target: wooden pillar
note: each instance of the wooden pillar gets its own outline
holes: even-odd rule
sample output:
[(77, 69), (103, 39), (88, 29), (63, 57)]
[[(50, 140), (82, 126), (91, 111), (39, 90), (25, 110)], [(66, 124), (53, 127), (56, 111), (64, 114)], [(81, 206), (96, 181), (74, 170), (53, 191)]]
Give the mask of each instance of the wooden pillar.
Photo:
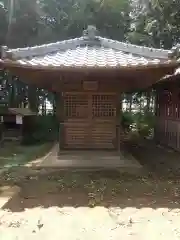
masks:
[(121, 117), (122, 107), (122, 103), (121, 94), (119, 93), (117, 93), (117, 97), (116, 110), (116, 121), (117, 121), (116, 125), (116, 129), (117, 143), (117, 149), (120, 153), (120, 144), (121, 138), (120, 140), (121, 132)]
[(159, 106), (160, 108), (159, 103), (159, 96), (158, 89), (156, 89), (155, 94), (154, 110), (155, 114), (155, 120), (154, 131), (154, 135), (153, 137), (155, 141), (156, 141), (160, 140), (157, 138), (159, 138), (157, 128), (158, 128), (160, 115), (159, 113), (160, 111)]
[(61, 92), (59, 93), (57, 93), (56, 100), (56, 105), (57, 103), (56, 110), (57, 117), (59, 124), (59, 152), (63, 149), (64, 145), (64, 108), (63, 93)]

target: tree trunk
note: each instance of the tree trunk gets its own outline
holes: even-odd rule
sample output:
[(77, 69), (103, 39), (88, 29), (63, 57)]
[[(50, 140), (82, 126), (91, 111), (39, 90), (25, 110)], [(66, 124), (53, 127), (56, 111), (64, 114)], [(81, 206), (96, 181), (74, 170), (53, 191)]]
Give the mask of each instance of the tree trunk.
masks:
[(130, 95), (129, 104), (129, 111), (131, 114), (132, 110), (132, 94)]
[(33, 111), (37, 112), (38, 110), (38, 102), (37, 89), (35, 87), (29, 86), (28, 87), (28, 96), (29, 108)]
[(153, 93), (149, 90), (147, 90), (146, 95), (146, 100), (147, 104), (146, 107), (146, 111), (149, 112), (150, 110), (151, 97), (151, 93)]

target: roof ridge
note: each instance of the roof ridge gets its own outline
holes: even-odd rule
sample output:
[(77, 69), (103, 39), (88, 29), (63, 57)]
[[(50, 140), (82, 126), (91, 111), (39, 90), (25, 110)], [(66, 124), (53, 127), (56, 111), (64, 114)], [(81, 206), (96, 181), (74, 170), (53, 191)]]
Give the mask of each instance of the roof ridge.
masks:
[(6, 58), (10, 59), (15, 60), (23, 58), (34, 57), (43, 55), (55, 52), (55, 51), (62, 50), (62, 51), (76, 46), (77, 44), (81, 44), (84, 40), (83, 36), (79, 38), (77, 38), (59, 41), (52, 43), (45, 44), (28, 47), (20, 48), (10, 49), (6, 46), (2, 46), (2, 59), (6, 59)]
[(171, 50), (160, 49), (156, 48), (152, 48), (144, 46), (134, 45), (136, 44), (127, 43), (119, 41), (106, 38), (98, 37), (100, 39), (101, 43), (103, 46), (112, 48), (116, 50), (123, 51), (125, 52), (134, 54), (146, 57), (153, 58), (157, 58), (168, 59), (168, 56)]
[(116, 40), (105, 38), (98, 36), (97, 35), (94, 39), (90, 39), (86, 37), (88, 36), (82, 36), (82, 37), (70, 39), (68, 40), (59, 41), (54, 43), (51, 43), (29, 47), (12, 49), (8, 49), (6, 46), (2, 47), (2, 59), (7, 59), (16, 60), (25, 58), (29, 58), (41, 56), (43, 55), (52, 53), (58, 51), (64, 51), (68, 49), (72, 49), (82, 45), (85, 44), (89, 44), (94, 45), (98, 42), (100, 46), (107, 48), (112, 48), (112, 49), (141, 56), (144, 57), (162, 59), (168, 59), (170, 51), (169, 50), (159, 49), (142, 46), (135, 45), (130, 43), (121, 42)]

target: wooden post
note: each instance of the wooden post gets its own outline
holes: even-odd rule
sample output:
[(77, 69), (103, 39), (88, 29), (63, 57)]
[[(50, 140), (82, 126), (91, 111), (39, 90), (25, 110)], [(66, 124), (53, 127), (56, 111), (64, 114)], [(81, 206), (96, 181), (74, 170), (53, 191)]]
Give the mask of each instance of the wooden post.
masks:
[(56, 108), (57, 110), (56, 115), (57, 113), (57, 117), (59, 124), (59, 154), (62, 149), (63, 149), (64, 145), (64, 110), (63, 97), (63, 93), (61, 92), (59, 93), (57, 93), (56, 102), (57, 106)]
[(121, 94), (119, 93), (117, 93), (117, 97), (116, 112), (116, 120), (117, 122), (116, 126), (117, 142), (117, 149), (119, 153), (120, 151), (120, 139), (121, 141), (120, 137), (121, 133), (120, 134), (121, 124), (121, 118), (122, 104), (121, 99), (122, 101), (121, 96)]
[(155, 117), (155, 121), (154, 130), (153, 137), (155, 141), (159, 141), (158, 137), (159, 138), (157, 129), (159, 126), (158, 127), (159, 123), (159, 119), (161, 116), (159, 114), (159, 108), (158, 110), (159, 104), (159, 98), (158, 93), (156, 88), (155, 94), (154, 109)]

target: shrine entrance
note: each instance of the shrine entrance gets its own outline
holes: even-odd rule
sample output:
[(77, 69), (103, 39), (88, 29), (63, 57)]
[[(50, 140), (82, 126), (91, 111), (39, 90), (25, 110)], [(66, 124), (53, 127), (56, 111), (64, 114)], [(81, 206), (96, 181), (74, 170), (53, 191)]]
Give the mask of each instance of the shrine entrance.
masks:
[(68, 149), (116, 149), (118, 144), (117, 139), (116, 127), (117, 123), (116, 115), (117, 97), (116, 93), (82, 92), (67, 92), (63, 93), (64, 109), (64, 114), (63, 131), (64, 139), (63, 148)]

